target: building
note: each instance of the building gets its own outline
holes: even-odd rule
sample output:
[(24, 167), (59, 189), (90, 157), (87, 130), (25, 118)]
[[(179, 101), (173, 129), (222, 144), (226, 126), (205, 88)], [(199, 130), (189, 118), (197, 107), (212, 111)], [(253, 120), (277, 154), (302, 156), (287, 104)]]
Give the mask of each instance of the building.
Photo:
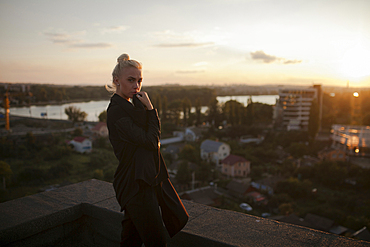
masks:
[(247, 160), (243, 157), (231, 154), (221, 161), (222, 165), (222, 171), (221, 169), (222, 174), (223, 174), (229, 177), (247, 177), (247, 176), (250, 172), (250, 164), (251, 162)]
[(69, 144), (73, 145), (75, 151), (82, 153), (90, 153), (92, 150), (92, 141), (89, 139), (84, 137), (78, 136), (80, 137), (75, 137), (73, 140), (69, 141)]
[(249, 193), (251, 191), (250, 186), (250, 180), (248, 181), (242, 181), (232, 180), (227, 184), (226, 188), (229, 195), (237, 198), (242, 199), (246, 198), (248, 192)]
[(370, 156), (370, 126), (342, 125), (337, 124), (332, 126), (332, 146), (333, 148), (345, 151), (347, 155), (366, 156)]
[(275, 126), (288, 130), (300, 130), (307, 131), (309, 122), (310, 112), (313, 100), (317, 100), (319, 107), (319, 118), (321, 123), (321, 114), (322, 100), (321, 85), (315, 85), (310, 88), (285, 88), (279, 89), (279, 99), (275, 107), (274, 116)]
[(197, 141), (202, 137), (202, 132), (201, 128), (196, 127), (192, 126), (194, 127), (189, 127), (185, 129), (185, 140), (188, 141), (192, 142)]
[(204, 187), (188, 191), (181, 193), (180, 198), (182, 199), (191, 201), (205, 205), (212, 206), (216, 206), (220, 204), (219, 200), (220, 194), (213, 187), (207, 186), (208, 187)]
[(201, 150), (201, 159), (204, 160), (210, 161), (216, 164), (217, 167), (221, 169), (221, 161), (225, 158), (230, 154), (230, 147), (228, 144), (221, 142), (211, 140), (207, 139), (201, 143), (200, 152)]
[(318, 157), (320, 160), (321, 161), (345, 161), (347, 160), (347, 156), (345, 151), (343, 150), (331, 148), (328, 148), (323, 150), (318, 153)]
[(108, 135), (108, 131), (107, 124), (104, 122), (100, 122), (92, 128), (92, 132), (96, 135), (98, 136), (107, 137)]

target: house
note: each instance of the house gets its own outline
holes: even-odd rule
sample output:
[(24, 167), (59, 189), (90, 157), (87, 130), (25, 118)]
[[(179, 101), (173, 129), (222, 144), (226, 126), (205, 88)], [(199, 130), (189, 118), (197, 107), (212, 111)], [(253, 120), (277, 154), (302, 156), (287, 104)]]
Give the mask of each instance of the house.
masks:
[(184, 133), (180, 131), (174, 131), (173, 134), (174, 137), (163, 139), (160, 140), (160, 144), (162, 145), (166, 145), (176, 143), (182, 142), (184, 139)]
[(181, 150), (182, 145), (176, 145), (170, 144), (164, 148), (163, 149), (161, 152), (163, 153), (161, 154), (168, 154), (170, 155), (172, 160), (176, 160), (178, 159), (178, 155), (180, 152), (180, 148)]
[(347, 156), (345, 151), (343, 150), (331, 148), (326, 148), (318, 153), (318, 156), (321, 161), (326, 161), (324, 160), (331, 161), (345, 161), (347, 160)]
[(309, 213), (305, 216), (304, 221), (307, 222), (313, 226), (312, 228), (323, 231), (329, 232), (329, 231), (332, 227), (334, 223), (334, 221), (330, 219), (313, 214)]
[(104, 122), (99, 122), (99, 123), (95, 125), (92, 129), (92, 131), (95, 135), (105, 137), (109, 136), (108, 135), (108, 131), (107, 124)]
[(181, 164), (185, 163), (187, 164), (190, 171), (195, 171), (197, 167), (197, 165), (191, 162), (184, 160), (177, 160), (173, 162), (167, 167), (167, 168), (170, 175), (176, 175), (179, 167)]
[(257, 181), (251, 182), (251, 187), (255, 189), (256, 190), (262, 191), (266, 191), (269, 195), (273, 195), (274, 193), (274, 189), (277, 183), (280, 181), (284, 180), (284, 177), (278, 176), (271, 176)]
[(245, 198), (247, 194), (250, 190), (250, 183), (248, 182), (245, 183), (237, 181), (238, 180), (232, 180), (227, 184), (226, 188), (228, 192), (228, 194), (234, 197), (239, 198)]
[(201, 159), (204, 160), (210, 161), (216, 164), (216, 165), (220, 170), (221, 168), (221, 161), (229, 155), (230, 155), (230, 147), (228, 144), (221, 142), (211, 140), (207, 139), (201, 143), (201, 148), (200, 146), (201, 152)]
[(185, 140), (188, 141), (192, 142), (197, 141), (202, 137), (202, 130), (200, 128), (196, 127), (192, 126), (194, 127), (189, 127), (185, 129)]
[(90, 139), (83, 137), (79, 136), (77, 137), (76, 137), (72, 140), (68, 142), (69, 144), (73, 145), (75, 151), (82, 153), (90, 153), (92, 150), (92, 142)]
[(247, 177), (247, 176), (250, 172), (250, 164), (251, 162), (247, 160), (243, 157), (236, 155), (231, 154), (221, 161), (222, 167), (222, 168), (221, 172), (229, 177)]
[(239, 140), (241, 144), (242, 143), (245, 144), (252, 143), (259, 144), (264, 140), (264, 136), (260, 136), (260, 134), (258, 137), (254, 137), (249, 135), (244, 135), (246, 136), (241, 136)]
[(220, 204), (219, 200), (218, 199), (220, 195), (215, 189), (214, 187), (208, 186), (184, 192), (180, 194), (180, 198), (185, 200), (189, 200), (198, 203), (205, 205), (212, 206), (216, 206)]
[(366, 226), (364, 226), (364, 227), (357, 231), (358, 232), (353, 233), (352, 237), (356, 239), (368, 241), (370, 241), (370, 233)]
[(256, 191), (252, 191), (252, 192), (247, 193), (247, 195), (245, 195), (253, 201), (253, 203), (260, 205), (263, 204), (261, 205), (266, 205), (268, 202), (266, 197), (260, 193)]

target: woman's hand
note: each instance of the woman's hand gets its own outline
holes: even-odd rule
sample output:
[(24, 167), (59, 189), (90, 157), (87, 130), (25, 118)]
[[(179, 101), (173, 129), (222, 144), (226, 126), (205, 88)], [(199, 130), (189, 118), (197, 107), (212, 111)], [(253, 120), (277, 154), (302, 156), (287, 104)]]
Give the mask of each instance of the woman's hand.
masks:
[(148, 110), (152, 110), (153, 108), (153, 106), (149, 98), (149, 97), (146, 92), (142, 91), (140, 92), (139, 92), (133, 97), (137, 97), (144, 105), (147, 109)]

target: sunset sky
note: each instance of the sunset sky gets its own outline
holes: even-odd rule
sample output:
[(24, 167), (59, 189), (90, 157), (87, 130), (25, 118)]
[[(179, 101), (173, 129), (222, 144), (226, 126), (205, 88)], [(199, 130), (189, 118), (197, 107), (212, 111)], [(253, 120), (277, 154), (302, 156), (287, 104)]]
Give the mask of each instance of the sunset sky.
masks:
[(324, 86), (346, 86), (348, 81), (351, 87), (370, 87), (370, 0), (190, 0), (184, 1), (166, 0), (148, 1), (106, 0), (102, 1), (84, 0), (0, 0), (0, 82), (24, 82), (81, 85), (103, 85), (111, 82), (111, 72), (116, 63), (116, 58), (123, 53), (128, 53), (130, 57), (143, 63), (144, 73), (144, 85), (158, 85), (168, 83), (176, 83), (184, 85), (227, 85), (236, 84), (259, 85), (269, 84), (304, 85), (320, 84)]

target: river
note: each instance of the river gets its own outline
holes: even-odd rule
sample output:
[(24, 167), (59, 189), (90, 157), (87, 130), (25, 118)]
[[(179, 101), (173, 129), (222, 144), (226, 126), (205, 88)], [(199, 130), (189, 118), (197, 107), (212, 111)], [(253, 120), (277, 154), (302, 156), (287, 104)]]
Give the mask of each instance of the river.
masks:
[[(87, 102), (71, 103), (59, 105), (34, 106), (26, 107), (10, 107), (10, 114), (16, 116), (21, 116), (37, 118), (54, 119), (60, 119), (67, 120), (68, 118), (64, 111), (65, 107), (74, 106), (78, 108), (87, 113), (87, 121), (98, 121), (99, 114), (105, 110), (109, 104), (109, 100), (103, 100), (101, 101), (93, 101)], [(255, 95), (251, 97), (253, 102), (258, 102), (267, 104), (271, 105), (275, 105), (278, 95)], [(220, 104), (222, 104), (230, 100), (236, 100), (246, 106), (249, 96), (218, 96), (217, 99)], [(209, 107), (204, 106), (206, 107), (202, 107), (203, 114)], [(192, 112), (196, 111), (192, 108)]]

